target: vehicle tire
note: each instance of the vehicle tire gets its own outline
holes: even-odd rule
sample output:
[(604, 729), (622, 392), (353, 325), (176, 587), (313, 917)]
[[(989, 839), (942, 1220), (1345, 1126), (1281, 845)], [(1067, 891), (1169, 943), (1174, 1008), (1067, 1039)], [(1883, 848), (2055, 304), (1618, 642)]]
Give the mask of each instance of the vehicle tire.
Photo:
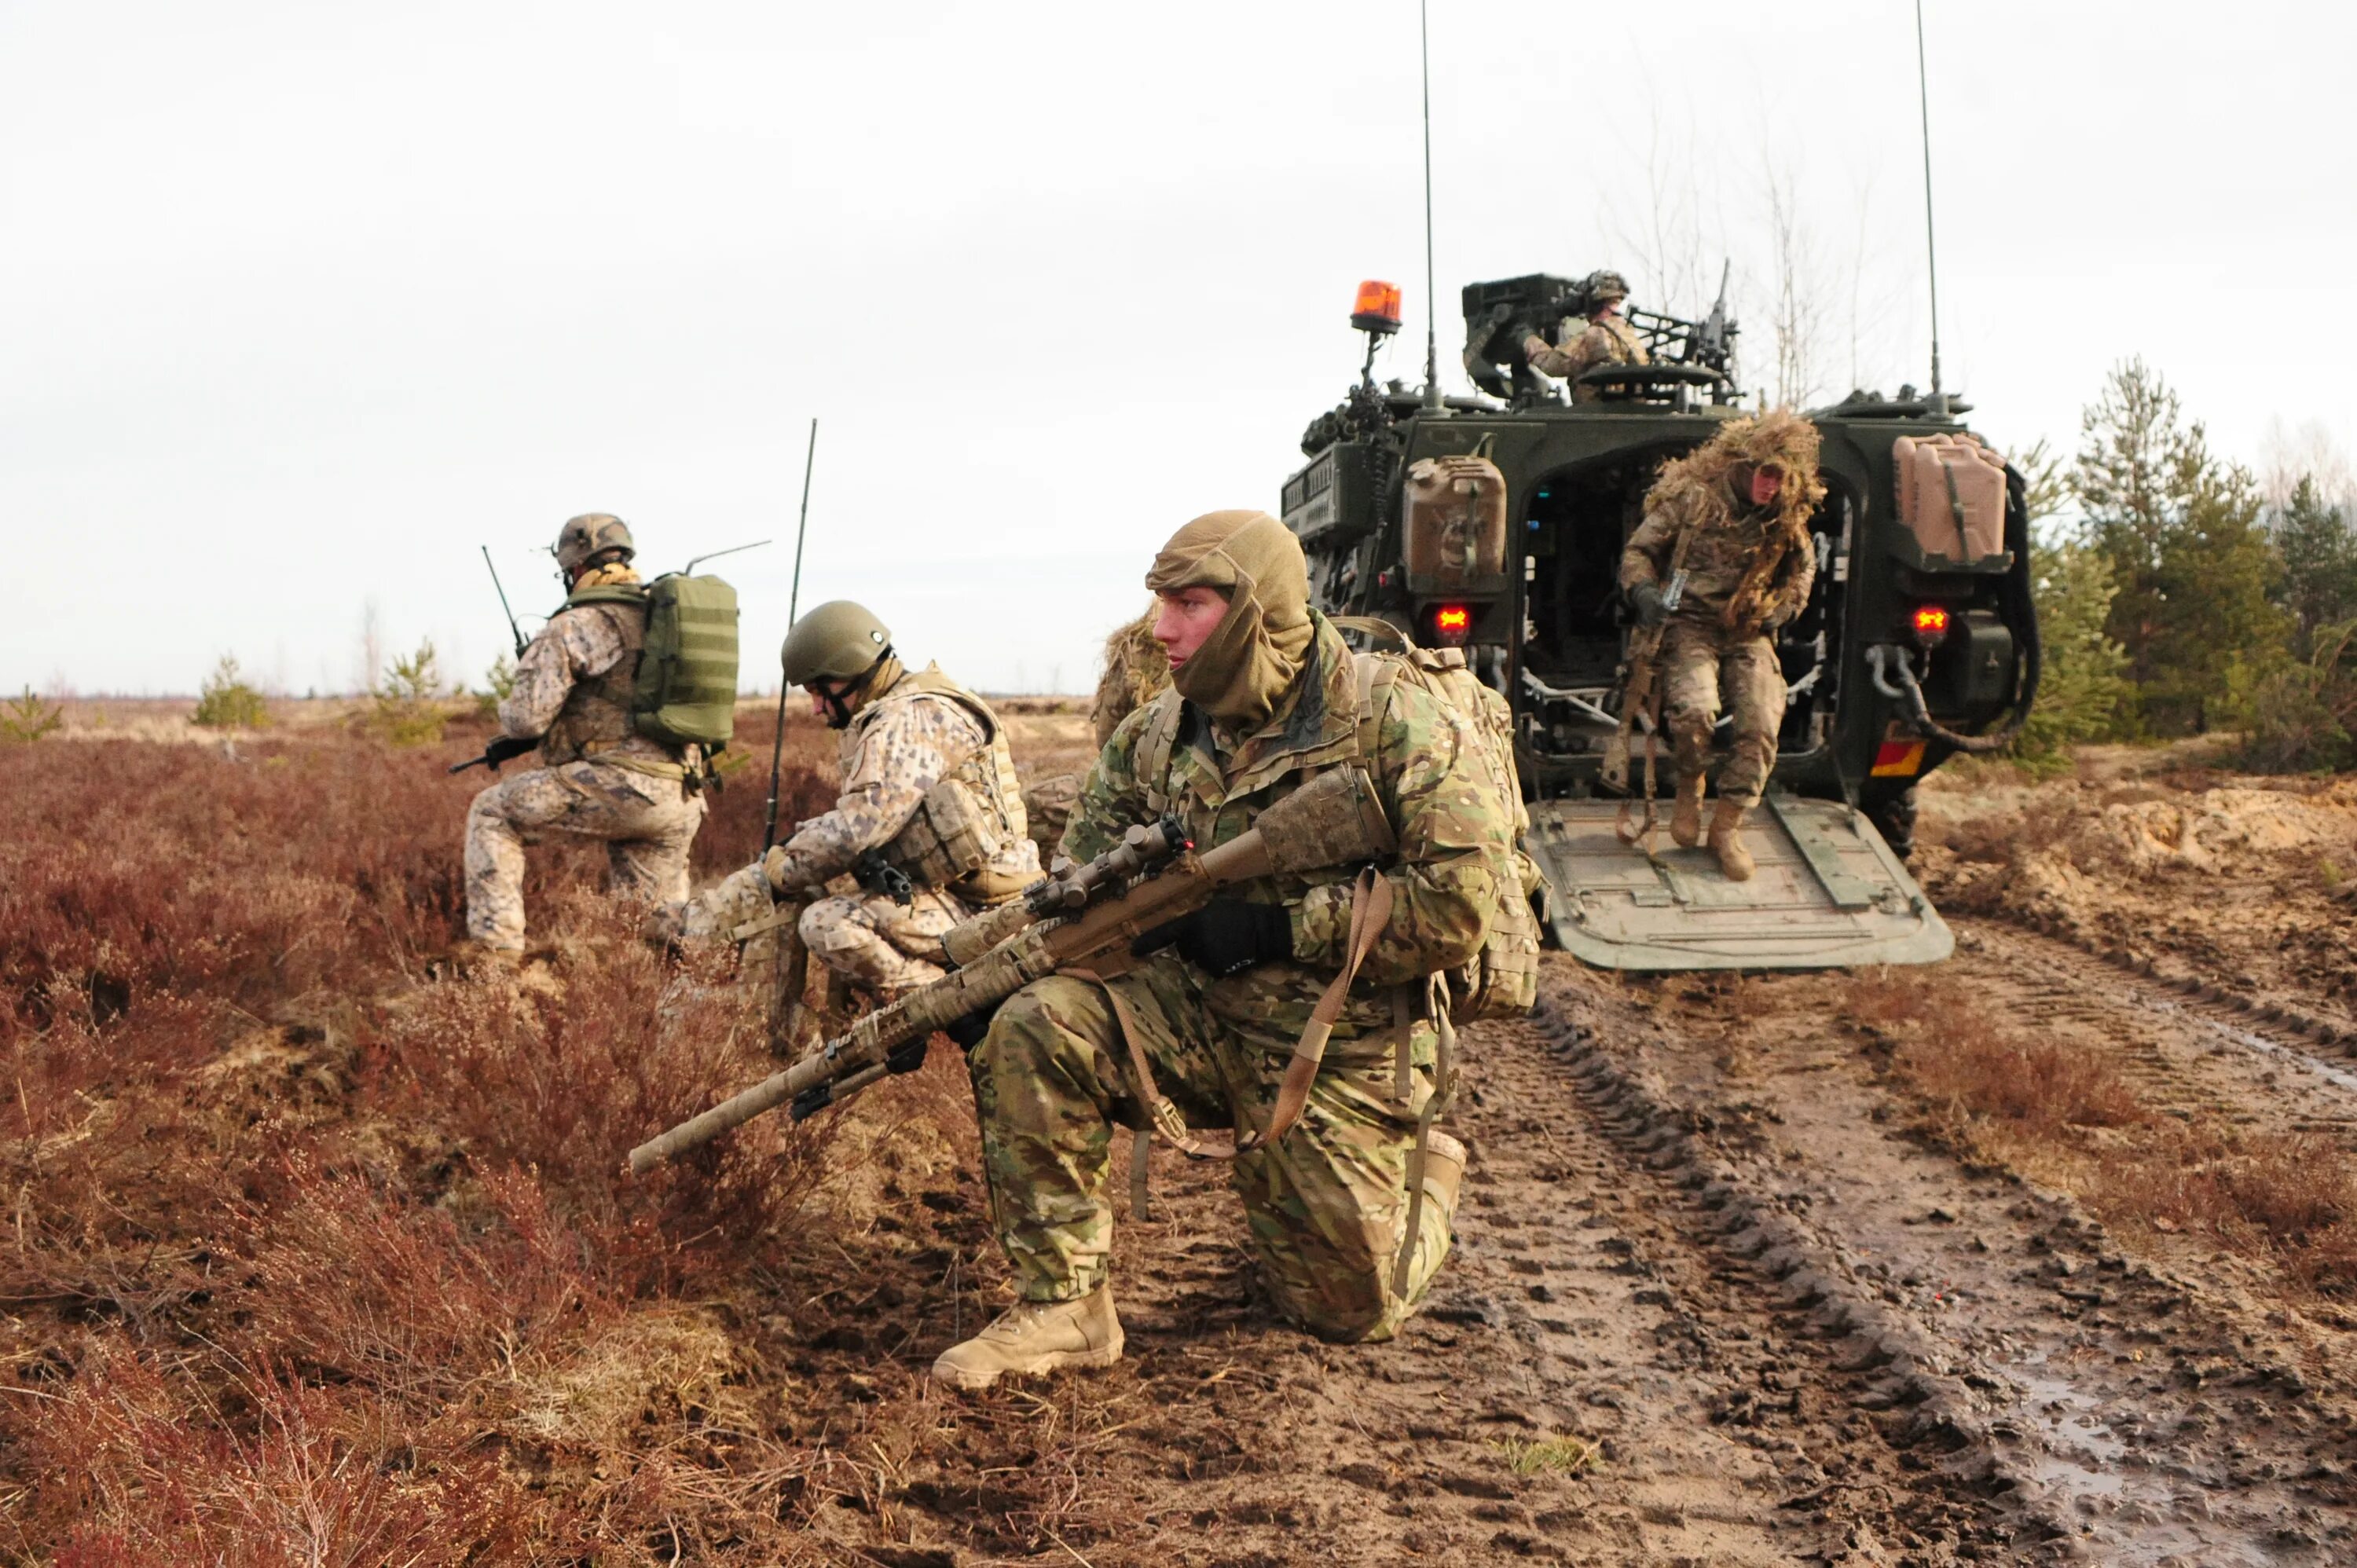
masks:
[(1895, 854), (1903, 862), (1912, 857), (1918, 812), (1916, 788), (1911, 784), (1895, 791), (1869, 793), (1860, 803), (1863, 811)]

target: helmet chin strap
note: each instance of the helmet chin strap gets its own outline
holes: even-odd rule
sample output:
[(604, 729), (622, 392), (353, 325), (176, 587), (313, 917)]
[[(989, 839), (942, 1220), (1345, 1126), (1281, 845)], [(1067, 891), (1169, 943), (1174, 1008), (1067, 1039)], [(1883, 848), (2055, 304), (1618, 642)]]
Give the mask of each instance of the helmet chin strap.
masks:
[(832, 682), (813, 687), (827, 708), (827, 725), (831, 729), (839, 730), (846, 728), (853, 715), (849, 702), (860, 696), (872, 682), (883, 665), (893, 657), (894, 650), (888, 644), (862, 674), (838, 688)]

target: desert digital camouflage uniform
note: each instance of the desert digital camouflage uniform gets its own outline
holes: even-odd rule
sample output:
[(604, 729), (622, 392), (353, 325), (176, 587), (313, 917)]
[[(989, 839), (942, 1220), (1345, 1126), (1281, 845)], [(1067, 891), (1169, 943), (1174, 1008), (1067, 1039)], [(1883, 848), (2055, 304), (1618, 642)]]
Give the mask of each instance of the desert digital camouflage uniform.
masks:
[[(1669, 467), (1648, 495), (1642, 521), (1623, 551), (1618, 580), (1624, 592), (1644, 583), (1668, 587), (1671, 558), (1681, 532), (1695, 531), (1683, 563), (1688, 577), (1677, 607), (1663, 628), (1660, 665), (1664, 725), (1671, 733), (1679, 779), (1698, 779), (1707, 768), (1712, 731), (1723, 705), (1731, 717), (1731, 754), (1717, 782), (1720, 800), (1748, 809), (1757, 804), (1774, 764), (1788, 695), (1781, 663), (1768, 634), (1804, 607), (1814, 582), (1815, 553), (1806, 521), (1824, 490), (1815, 478), (1816, 439), (1813, 428), (1781, 412), (1732, 425), (1706, 447)], [(1753, 505), (1745, 490), (1751, 465), (1777, 461), (1788, 471), (1781, 495), (1764, 508)]]
[[(942, 977), (939, 938), (985, 903), (1039, 879), (1039, 851), (1026, 832), (1025, 809), (1007, 743), (986, 705), (929, 666), (923, 672), (893, 674), (860, 704), (843, 735), (841, 759), (844, 787), (834, 809), (802, 822), (768, 864), (767, 879), (786, 897), (812, 889), (798, 929), (807, 950), (858, 987), (888, 996)], [(885, 894), (824, 896), (817, 891), (868, 850), (887, 844), (907, 826), (927, 791), (946, 777), (963, 779), (984, 807), (998, 814), (1004, 843), (994, 860), (949, 887), (918, 887), (907, 908)]]
[(1576, 403), (1597, 401), (1601, 395), (1600, 389), (1577, 384), (1576, 377), (1600, 365), (1646, 365), (1651, 359), (1640, 334), (1625, 318), (1613, 313), (1588, 321), (1575, 338), (1571, 335), (1579, 325), (1579, 317), (1566, 317), (1557, 336), (1568, 340), (1561, 347), (1544, 347), (1528, 354), (1531, 367), (1548, 375), (1575, 380), (1572, 396)]
[[(686, 789), (685, 774), (701, 761), (693, 746), (683, 756), (634, 732), (630, 717), (630, 690), (644, 637), (645, 611), (624, 604), (570, 605), (550, 619), (520, 658), (514, 687), (499, 710), (502, 736), (543, 738), (540, 767), (492, 785), (475, 796), (468, 813), (464, 849), (469, 937), (489, 948), (514, 951), (524, 946), (524, 846), (560, 834), (604, 841), (608, 846), (610, 888), (651, 904), (683, 899), (688, 893), (688, 853), (705, 810), (702, 796)], [(608, 565), (583, 574), (575, 589), (639, 581), (628, 566)]]
[[(1467, 961), (1480, 948), (1512, 835), (1512, 811), (1483, 777), (1466, 721), (1410, 683), (1391, 685), (1368, 762), (1402, 847), (1387, 872), (1397, 900), (1329, 1047), (1302, 1121), (1275, 1145), (1241, 1156), (1232, 1166), (1266, 1287), (1281, 1313), (1319, 1337), (1347, 1341), (1388, 1338), (1415, 1309), (1449, 1247), (1448, 1216), (1440, 1204), (1425, 1205), (1405, 1293), (1390, 1288), (1407, 1204), (1405, 1176), (1418, 1113), (1431, 1095), (1437, 1036), (1423, 1005), (1430, 974)], [(1076, 1301), (1105, 1282), (1113, 1226), (1105, 1188), (1112, 1126), (1140, 1117), (1106, 991), (1086, 980), (1055, 977), (1033, 983), (1003, 1005), (971, 1061), (996, 1218), (1019, 1294), (1028, 1301)], [(1340, 964), (1350, 919), (1351, 867), (1251, 884), (1241, 897), (1289, 906), (1295, 957), (1218, 980), (1167, 950), (1106, 984), (1121, 994), (1156, 1081), (1193, 1126), (1250, 1132), (1268, 1125), (1286, 1063), (1320, 992)], [(1265, 721), (1243, 738), (1230, 737), (1187, 705), (1161, 779), (1138, 777), (1140, 743), (1179, 694), (1168, 692), (1123, 722), (1089, 775), (1061, 847), (1077, 861), (1106, 850), (1126, 826), (1174, 810), (1199, 846), (1222, 844), (1250, 828), (1262, 810), (1292, 791), (1301, 771), (1358, 756), (1357, 678), (1349, 649), (1329, 621), (1314, 614), (1306, 664)], [(1409, 1016), (1412, 1079), (1404, 1099), (1395, 1085), (1394, 1019)]]

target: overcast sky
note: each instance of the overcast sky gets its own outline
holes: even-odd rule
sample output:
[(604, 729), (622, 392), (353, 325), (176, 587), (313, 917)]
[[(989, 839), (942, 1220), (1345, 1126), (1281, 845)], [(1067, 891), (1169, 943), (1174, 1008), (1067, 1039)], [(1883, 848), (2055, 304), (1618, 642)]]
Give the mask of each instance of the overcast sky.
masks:
[[(607, 509), (630, 521), (651, 568), (766, 534), (779, 543), (719, 565), (745, 596), (748, 687), (774, 682), (808, 420), (822, 420), (802, 601), (859, 597), (893, 625), (903, 651), (990, 689), (1083, 688), (1103, 632), (1142, 603), (1145, 564), (1177, 523), (1219, 506), (1274, 506), (1304, 424), (1341, 395), (1358, 363), (1347, 315), (1358, 278), (1399, 281), (1409, 322), (1378, 372), (1419, 379), (1426, 317), (1415, 4), (1114, 5), (120, 5), (0, 0), (0, 521), (27, 596), (0, 628), (0, 686), (189, 693), (221, 653), (291, 691), (350, 687), (371, 601), (391, 650), (429, 636), (471, 678), (506, 642), (476, 546), (489, 544), (530, 628), (558, 598), (544, 548), (568, 514)], [(2124, 356), (2150, 360), (2230, 454), (2258, 461), (2273, 422), (2354, 445), (2350, 10), (2319, 5), (1929, 3), (1930, 78), (1945, 377), (1998, 445), (2075, 441), (2079, 409)], [(1433, 2), (1432, 85), (1441, 360), (1454, 367), (1466, 282), (1618, 265), (1646, 306), (1696, 313), (1728, 257), (1750, 381), (1768, 379), (1775, 208), (1789, 209), (1815, 310), (1815, 393), (1929, 378), (1912, 9), (1900, 1), (1658, 5)]]

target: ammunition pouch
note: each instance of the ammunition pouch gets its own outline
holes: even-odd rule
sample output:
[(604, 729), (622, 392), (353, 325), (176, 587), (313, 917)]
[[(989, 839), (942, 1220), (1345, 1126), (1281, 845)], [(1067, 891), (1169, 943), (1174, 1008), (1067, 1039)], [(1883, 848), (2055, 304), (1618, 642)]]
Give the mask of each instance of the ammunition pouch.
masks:
[(1004, 875), (987, 869), (1007, 846), (997, 815), (963, 779), (943, 779), (926, 792), (906, 826), (877, 852), (883, 863), (917, 886), (951, 891), (969, 903), (984, 906), (1000, 904), (1022, 892), (1037, 877)]

